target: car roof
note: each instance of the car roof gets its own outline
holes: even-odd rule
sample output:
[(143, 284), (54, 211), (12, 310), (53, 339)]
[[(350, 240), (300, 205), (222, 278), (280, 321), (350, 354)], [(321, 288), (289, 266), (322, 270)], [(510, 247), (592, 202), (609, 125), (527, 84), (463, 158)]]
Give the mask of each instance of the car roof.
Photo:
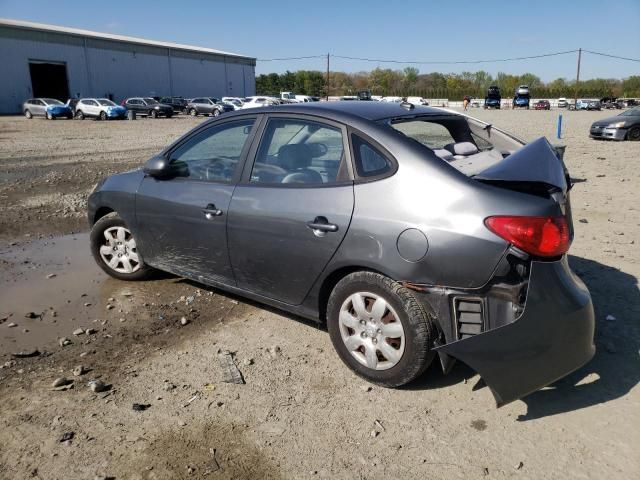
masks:
[(397, 117), (435, 114), (444, 115), (451, 115), (452, 113), (437, 108), (422, 106), (411, 106), (414, 108), (409, 108), (400, 103), (369, 101), (354, 101), (348, 102), (331, 101), (327, 102), (320, 102), (293, 104), (288, 104), (263, 107), (259, 111), (263, 113), (306, 113), (329, 117), (336, 115), (346, 115), (359, 117), (366, 120), (375, 121), (387, 118), (392, 118)]

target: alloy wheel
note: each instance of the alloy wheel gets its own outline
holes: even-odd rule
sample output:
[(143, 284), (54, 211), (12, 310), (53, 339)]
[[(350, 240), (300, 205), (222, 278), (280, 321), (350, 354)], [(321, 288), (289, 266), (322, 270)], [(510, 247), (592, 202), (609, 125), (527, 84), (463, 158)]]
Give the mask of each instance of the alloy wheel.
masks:
[(386, 370), (395, 366), (402, 358), (405, 347), (405, 332), (399, 317), (390, 304), (382, 297), (376, 294), (368, 292), (358, 292), (349, 296), (342, 304), (339, 316), (339, 327), (342, 340), (348, 351), (359, 363), (373, 370)]

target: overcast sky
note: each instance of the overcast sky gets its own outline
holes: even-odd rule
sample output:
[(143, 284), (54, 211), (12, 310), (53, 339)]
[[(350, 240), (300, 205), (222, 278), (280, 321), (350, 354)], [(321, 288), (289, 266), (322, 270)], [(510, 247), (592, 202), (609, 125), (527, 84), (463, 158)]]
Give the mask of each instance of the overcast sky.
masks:
[[(520, 57), (581, 48), (631, 58), (640, 58), (640, 0), (592, 1), (522, 1), (518, 0), (448, 1), (341, 1), (327, 0), (315, 2), (285, 1), (199, 1), (163, 2), (150, 0), (93, 2), (86, 0), (0, 0), (0, 17), (24, 20), (208, 47), (258, 57), (256, 74), (301, 69), (326, 70), (326, 58), (266, 62), (259, 59), (335, 54), (343, 56), (412, 61), (458, 61)], [(485, 70), (495, 75), (499, 71), (514, 73), (532, 72), (546, 81), (559, 77), (575, 78), (577, 53), (531, 60), (461, 65), (413, 65), (423, 73)], [(581, 78), (640, 76), (640, 63), (583, 54)], [(400, 69), (409, 65), (341, 59), (333, 57), (330, 69), (352, 72), (372, 69), (377, 67)]]

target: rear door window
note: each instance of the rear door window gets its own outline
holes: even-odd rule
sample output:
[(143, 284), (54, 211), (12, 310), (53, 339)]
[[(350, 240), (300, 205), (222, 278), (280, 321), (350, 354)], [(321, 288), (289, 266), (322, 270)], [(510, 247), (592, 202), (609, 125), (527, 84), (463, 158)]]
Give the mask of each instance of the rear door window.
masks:
[(342, 129), (334, 126), (318, 122), (294, 118), (271, 118), (267, 124), (258, 151), (250, 179), (252, 183), (321, 185), (332, 184), (350, 180), (344, 153), (344, 145)]

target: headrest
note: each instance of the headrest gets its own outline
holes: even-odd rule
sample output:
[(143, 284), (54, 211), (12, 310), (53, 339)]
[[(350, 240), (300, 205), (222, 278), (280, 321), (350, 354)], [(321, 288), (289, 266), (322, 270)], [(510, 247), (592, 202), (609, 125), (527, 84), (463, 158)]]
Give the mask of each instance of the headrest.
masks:
[(470, 142), (460, 142), (456, 143), (452, 143), (444, 146), (444, 148), (450, 152), (455, 155), (462, 155), (466, 156), (474, 154), (478, 152), (477, 146)]
[(308, 167), (312, 161), (312, 152), (310, 147), (305, 144), (290, 144), (281, 146), (278, 152), (278, 162), (281, 167), (288, 171)]

